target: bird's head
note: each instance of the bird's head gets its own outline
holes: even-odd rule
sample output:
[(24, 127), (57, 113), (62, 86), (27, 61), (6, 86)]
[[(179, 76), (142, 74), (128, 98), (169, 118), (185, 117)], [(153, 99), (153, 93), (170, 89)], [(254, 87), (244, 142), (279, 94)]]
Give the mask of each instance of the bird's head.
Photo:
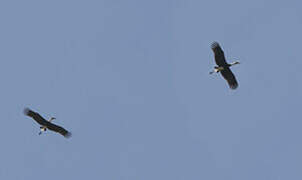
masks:
[(51, 117), (48, 121), (50, 122), (55, 119), (57, 118)]
[(238, 61), (234, 61), (236, 62), (231, 63), (231, 66), (238, 64), (240, 64), (240, 62)]

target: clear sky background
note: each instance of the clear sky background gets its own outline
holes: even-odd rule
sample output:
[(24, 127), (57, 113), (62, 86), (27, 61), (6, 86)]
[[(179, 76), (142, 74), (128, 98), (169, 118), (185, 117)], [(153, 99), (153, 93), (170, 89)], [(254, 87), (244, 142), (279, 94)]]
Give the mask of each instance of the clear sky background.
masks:
[[(4, 180), (56, 179), (151, 180), (269, 180), (302, 180), (302, 125), (301, 112), (302, 102), (301, 61), (302, 3), (298, 1), (255, 0), (251, 1), (230, 0), (226, 1), (200, 0), (84, 0), (55, 0), (49, 1), (27, 0), (1, 0), (0, 5), (0, 109), (1, 115), (0, 178)], [(229, 62), (239, 60), (242, 64), (231, 67), (239, 83), (237, 91), (230, 90), (225, 80), (219, 75), (208, 75), (215, 64), (210, 46), (213, 41), (219, 41)], [(23, 114), (24, 107), (30, 107), (48, 119), (52, 116), (57, 118), (54, 122), (73, 132), (72, 138), (68, 139), (49, 131), (39, 137), (39, 125)]]

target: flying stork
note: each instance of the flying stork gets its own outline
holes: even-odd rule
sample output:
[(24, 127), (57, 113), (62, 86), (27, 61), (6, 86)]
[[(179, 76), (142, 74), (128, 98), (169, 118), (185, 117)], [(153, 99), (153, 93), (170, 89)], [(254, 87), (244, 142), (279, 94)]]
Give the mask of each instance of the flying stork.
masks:
[(211, 46), (212, 49), (214, 53), (215, 59), (215, 61), (218, 66), (216, 66), (214, 67), (214, 71), (211, 71), (210, 74), (213, 74), (215, 71), (216, 73), (220, 72), (224, 78), (225, 79), (226, 79), (231, 89), (235, 89), (239, 86), (238, 85), (237, 81), (234, 75), (230, 69), (230, 67), (236, 64), (241, 64), (237, 61), (233, 62), (234, 63), (229, 64), (226, 62), (223, 50), (217, 42), (213, 42)]
[(62, 127), (59, 126), (52, 123), (50, 122), (55, 119), (57, 118), (51, 117), (48, 121), (44, 119), (41, 115), (35, 112), (28, 108), (25, 108), (24, 110), (24, 114), (32, 118), (38, 123), (41, 125), (39, 135), (43, 132), (47, 130), (48, 129), (52, 131), (54, 131), (61, 134), (62, 135), (67, 138), (71, 136), (71, 133), (67, 131), (67, 130)]

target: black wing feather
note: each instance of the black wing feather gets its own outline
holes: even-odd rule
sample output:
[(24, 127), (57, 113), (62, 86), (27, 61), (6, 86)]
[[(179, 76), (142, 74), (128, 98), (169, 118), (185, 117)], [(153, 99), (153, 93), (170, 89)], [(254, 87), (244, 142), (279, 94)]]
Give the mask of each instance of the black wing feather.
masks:
[(46, 126), (48, 129), (56, 132), (59, 133), (65, 137), (70, 137), (71, 135), (71, 133), (67, 131), (67, 130), (62, 127), (49, 122), (48, 121), (48, 125)]
[(227, 66), (227, 63), (225, 59), (224, 53), (222, 49), (218, 43), (217, 42), (213, 42), (211, 46), (212, 49), (214, 53), (215, 59), (216, 64), (221, 67), (226, 66)]
[(231, 68), (223, 68), (225, 69), (221, 71), (221, 73), (224, 78), (225, 79), (226, 79), (228, 83), (230, 88), (232, 89), (236, 89), (238, 86), (238, 85), (237, 81), (234, 75), (230, 69)]
[(47, 121), (39, 114), (33, 111), (28, 108), (25, 108), (24, 110), (24, 114), (28, 116), (33, 118), (35, 121), (41, 125), (46, 126), (48, 122), (49, 121)]

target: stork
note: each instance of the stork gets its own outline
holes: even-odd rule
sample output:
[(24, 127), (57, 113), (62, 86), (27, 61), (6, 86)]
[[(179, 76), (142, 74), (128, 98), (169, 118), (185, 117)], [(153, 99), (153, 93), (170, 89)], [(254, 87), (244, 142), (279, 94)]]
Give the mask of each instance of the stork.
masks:
[(48, 121), (41, 116), (41, 115), (36, 112), (35, 112), (28, 108), (25, 108), (24, 110), (24, 114), (34, 119), (37, 123), (41, 125), (39, 135), (43, 134), (41, 133), (48, 129), (55, 132), (59, 133), (65, 137), (67, 138), (71, 136), (71, 133), (62, 127), (54, 124), (50, 122), (57, 118), (51, 117)]
[(216, 73), (220, 72), (222, 76), (226, 79), (231, 89), (235, 89), (238, 87), (238, 83), (234, 75), (230, 69), (231, 66), (238, 64), (240, 64), (240, 62), (236, 61), (230, 64), (227, 63), (225, 59), (224, 53), (222, 49), (218, 43), (217, 42), (213, 42), (215, 43), (212, 43), (211, 47), (214, 53), (215, 59), (215, 61), (218, 66), (215, 66), (213, 71), (210, 72), (210, 74)]

